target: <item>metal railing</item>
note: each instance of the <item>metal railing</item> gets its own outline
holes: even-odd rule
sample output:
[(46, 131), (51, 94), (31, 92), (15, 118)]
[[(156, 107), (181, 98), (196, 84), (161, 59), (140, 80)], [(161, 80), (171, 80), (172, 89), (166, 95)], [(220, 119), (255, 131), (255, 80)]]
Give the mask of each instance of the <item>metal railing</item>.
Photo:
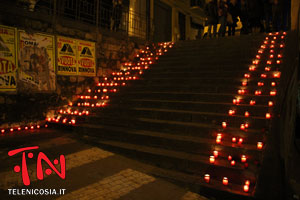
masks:
[(111, 30), (111, 31), (127, 33), (130, 36), (134, 36), (143, 39), (149, 39), (149, 34), (147, 32), (147, 20), (149, 24), (149, 20), (147, 18), (146, 13), (140, 13), (134, 12), (129, 9), (128, 5), (116, 6), (113, 5), (112, 1), (105, 2), (102, 0), (39, 0), (35, 6), (34, 12), (47, 14), (52, 16), (55, 15), (57, 19), (62, 18), (70, 19), (76, 21), (93, 25), (100, 29)]

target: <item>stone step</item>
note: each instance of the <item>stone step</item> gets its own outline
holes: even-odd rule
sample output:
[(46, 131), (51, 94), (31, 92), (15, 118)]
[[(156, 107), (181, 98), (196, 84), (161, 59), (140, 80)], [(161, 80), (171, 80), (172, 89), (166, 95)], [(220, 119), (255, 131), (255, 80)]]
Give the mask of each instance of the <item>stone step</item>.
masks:
[(267, 106), (260, 105), (256, 105), (252, 106), (248, 104), (241, 104), (237, 106), (229, 102), (213, 102), (191, 101), (166, 100), (143, 99), (127, 99), (129, 100), (116, 101), (116, 103), (114, 101), (110, 103), (111, 105), (115, 104), (122, 104), (131, 107), (135, 106), (140, 107), (151, 108), (172, 109), (196, 111), (209, 112), (228, 113), (229, 110), (236, 110), (236, 115), (243, 115), (247, 110), (251, 114), (259, 115), (263, 115), (268, 112), (270, 112), (274, 109)]
[[(226, 121), (230, 127), (240, 128), (240, 125), (243, 124), (248, 123), (250, 127), (247, 131), (254, 129), (257, 131), (266, 129), (269, 125), (269, 119), (265, 119), (265, 115), (259, 116), (254, 114), (249, 117), (245, 117), (244, 115), (240, 115), (228, 116), (228, 113), (219, 113), (195, 111), (167, 109), (151, 108), (135, 107), (129, 108), (123, 107), (121, 105), (117, 107), (108, 108), (105, 115), (110, 115), (122, 118), (129, 116), (136, 118), (141, 118), (145, 117), (157, 120), (170, 120), (184, 122), (199, 123), (203, 123), (212, 124), (217, 126), (222, 124), (222, 122)], [(101, 118), (102, 113), (97, 113), (97, 117)]]
[(173, 134), (185, 135), (189, 135), (197, 137), (216, 139), (218, 133), (223, 133), (227, 135), (222, 141), (232, 142), (232, 137), (243, 138), (244, 140), (243, 144), (255, 144), (259, 141), (264, 141), (266, 132), (265, 130), (258, 130), (251, 128), (248, 129), (247, 132), (240, 130), (240, 128), (230, 127), (224, 129), (219, 125), (205, 123), (183, 122), (179, 120), (167, 120), (155, 119), (146, 116), (137, 118), (135, 117), (128, 118), (128, 115), (127, 117), (103, 113), (92, 116), (84, 117), (78, 117), (77, 115), (77, 121), (81, 121), (78, 118), (82, 118), (84, 123), (97, 124), (128, 128), (132, 128), (144, 130), (155, 131), (161, 131)]
[[(228, 186), (224, 186), (222, 183), (222, 177), (218, 177), (221, 173), (217, 171), (215, 176), (211, 175), (210, 183), (206, 183), (203, 179), (203, 174), (200, 174), (200, 171), (194, 174), (190, 174), (176, 170), (174, 168), (187, 168), (184, 166), (189, 165), (189, 161), (181, 163), (175, 167), (173, 163), (166, 163), (170, 160), (177, 162), (179, 162), (175, 160), (180, 160), (180, 158), (176, 158), (177, 155), (174, 155), (175, 158), (168, 158), (168, 151), (157, 152), (147, 152), (152, 149), (144, 148), (142, 149), (138, 148), (134, 145), (127, 145), (123, 143), (119, 142), (109, 141), (103, 141), (93, 137), (84, 137), (84, 140), (91, 142), (100, 147), (108, 150), (129, 156), (135, 159), (149, 163), (149, 160), (156, 165), (151, 173), (156, 176), (162, 177), (175, 182), (186, 185), (190, 185), (204, 192), (209, 196), (218, 196), (225, 200), (230, 199), (244, 199), (245, 197), (253, 195), (255, 180), (250, 178), (251, 183), (249, 193), (242, 192), (242, 185), (238, 184), (234, 182), (230, 181)], [(207, 173), (213, 173), (216, 168), (209, 167), (207, 169)], [(234, 174), (229, 174), (229, 181), (235, 178)], [(156, 158), (161, 159), (160, 163)], [(248, 178), (250, 176), (244, 175)], [(150, 158), (147, 160), (144, 158)], [(192, 168), (192, 166), (188, 168)]]
[[(234, 94), (235, 93), (237, 94), (239, 89), (243, 88), (241, 86), (237, 86), (233, 84), (229, 84), (217, 85), (212, 83), (210, 84), (202, 84), (198, 86), (186, 85), (168, 85), (158, 84), (154, 83), (146, 85), (140, 85), (134, 86), (129, 90), (148, 92), (154, 91), (159, 92), (190, 92), (201, 93), (199, 92), (208, 93), (230, 93)], [(247, 86), (247, 92), (250, 94), (255, 94), (256, 89), (257, 90), (261, 90), (262, 94), (268, 95), (270, 91), (270, 86), (267, 86), (259, 87), (256, 85), (254, 86)]]
[(248, 159), (251, 164), (259, 162), (261, 153), (261, 151), (257, 150), (256, 145), (243, 145), (243, 146), (236, 144), (234, 145), (230, 142), (224, 142), (221, 144), (210, 145), (216, 142), (212, 139), (191, 136), (172, 134), (163, 132), (159, 132), (144, 130), (140, 130), (129, 128), (123, 128), (112, 126), (101, 125), (95, 124), (83, 124), (78, 128), (78, 132), (97, 137), (97, 138), (110, 139), (137, 144), (155, 147), (160, 147), (166, 149), (176, 150), (189, 153), (201, 154), (205, 156), (209, 156), (213, 155), (213, 151), (217, 150), (224, 152), (219, 154), (218, 158), (222, 158), (223, 160), (227, 160), (229, 155), (234, 156), (239, 163), (241, 155), (237, 152), (241, 150), (243, 154), (246, 154)]
[(98, 140), (98, 143), (104, 146), (114, 148), (120, 150), (127, 155), (133, 156), (144, 157), (147, 161), (159, 166), (160, 167), (185, 172), (183, 173), (198, 175), (202, 174), (204, 175), (207, 171), (211, 171), (214, 175), (222, 177), (222, 174), (230, 175), (235, 177), (230, 178), (231, 182), (237, 184), (243, 185), (246, 179), (252, 181), (250, 182), (255, 182), (255, 178), (254, 174), (249, 171), (242, 168), (227, 167), (227, 161), (224, 161), (224, 163), (220, 160), (219, 165), (214, 165), (209, 163), (207, 157), (201, 156), (203, 155), (192, 154), (176, 151), (163, 149), (134, 144), (125, 143), (111, 140)]
[(249, 94), (241, 95), (226, 93), (203, 93), (181, 92), (158, 92), (154, 91), (148, 92), (139, 91), (139, 92), (135, 91), (131, 91), (129, 90), (119, 95), (119, 98), (128, 99), (133, 99), (131, 98), (138, 99), (144, 99), (163, 100), (167, 100), (190, 101), (194, 102), (202, 101), (207, 102), (218, 103), (229, 102), (227, 103), (233, 102), (233, 99), (240, 98), (241, 104), (249, 104), (250, 100), (255, 100), (256, 104), (257, 105), (261, 105), (265, 106), (268, 105), (268, 101), (271, 101), (276, 102), (274, 101), (276, 97), (277, 96), (262, 95), (256, 96), (258, 95), (253, 95)]

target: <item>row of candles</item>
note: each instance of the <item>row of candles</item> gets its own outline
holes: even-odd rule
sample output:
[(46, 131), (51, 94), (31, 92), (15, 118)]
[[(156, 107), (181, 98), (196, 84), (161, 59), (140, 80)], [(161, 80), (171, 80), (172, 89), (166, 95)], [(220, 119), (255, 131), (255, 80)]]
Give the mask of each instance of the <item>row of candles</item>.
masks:
[[(276, 65), (280, 65), (282, 56), (281, 52), (274, 56), (276, 49), (280, 49), (284, 48), (284, 43), (276, 44), (276, 40), (280, 39), (284, 40), (286, 33), (285, 31), (281, 36), (279, 32), (274, 33), (270, 33), (265, 39), (263, 43), (258, 51), (258, 55), (256, 55), (255, 59), (252, 64), (249, 68), (249, 73), (245, 73), (243, 78), (247, 79), (242, 81), (242, 86), (248, 86), (249, 81), (252, 76), (251, 72), (257, 71), (259, 63), (260, 64), (263, 54), (269, 46), (269, 53), (268, 59), (266, 62), (267, 65), (264, 69), (265, 72), (261, 73), (258, 78), (264, 79), (257, 82), (257, 86), (261, 88), (261, 87), (266, 86), (264, 80), (268, 79), (279, 79), (281, 74), (278, 70), (278, 66), (276, 68), (272, 73), (270, 65)], [(277, 81), (271, 80), (269, 86), (273, 88), (267, 93), (264, 95), (271, 97), (276, 96), (277, 92), (275, 86), (277, 86)], [(219, 151), (213, 151), (213, 155), (209, 157), (209, 163), (214, 165), (216, 159), (219, 155)], [(250, 180), (245, 180), (243, 187), (243, 192), (249, 192)], [(240, 145), (244, 142), (243, 138), (232, 137), (231, 141)], [(247, 155), (241, 155), (240, 158), (241, 163), (244, 163), (246, 169), (248, 166), (247, 159)], [(218, 133), (216, 137), (216, 143), (221, 144), (223, 137), (223, 133)], [(242, 102), (242, 98), (234, 98), (233, 101), (233, 105), (240, 106)], [(233, 159), (232, 155), (228, 155), (228, 160), (231, 166), (235, 166), (237, 161)], [(245, 130), (249, 128), (249, 124), (247, 121), (240, 124), (240, 129)], [(244, 95), (250, 93), (245, 89), (238, 89), (238, 95)], [(230, 117), (236, 115), (237, 111), (236, 109), (231, 109), (227, 112)], [(262, 141), (258, 141), (256, 145), (258, 150), (262, 150), (264, 145)], [(228, 177), (223, 177), (222, 184), (226, 186), (230, 183)], [(262, 89), (258, 89), (254, 91), (254, 95), (257, 96), (262, 95)], [(204, 177), (205, 182), (210, 183), (210, 174), (205, 174)], [(274, 106), (274, 102), (270, 99), (267, 103), (267, 107), (271, 108)], [(252, 106), (256, 105), (256, 99), (251, 99), (248, 104)], [(271, 119), (272, 116), (270, 112), (266, 112), (264, 117), (267, 119)], [(224, 121), (221, 124), (222, 128), (224, 129), (228, 127), (228, 122)], [(244, 117), (249, 119), (250, 115), (250, 111), (244, 111)], [(277, 59), (274, 61), (269, 59)]]
[[(109, 93), (116, 93), (119, 91), (118, 87), (125, 86), (127, 85), (126, 81), (137, 80), (139, 76), (143, 74), (144, 70), (148, 70), (150, 65), (154, 63), (154, 61), (158, 60), (159, 57), (169, 50), (168, 49), (173, 47), (174, 43), (170, 42), (164, 42), (152, 47), (148, 46), (140, 51), (135, 57), (136, 61), (128, 62), (123, 64), (124, 69), (118, 72), (112, 72), (111, 76), (103, 78), (103, 81), (96, 84), (93, 89), (88, 87), (87, 94), (78, 95), (78, 99), (74, 102), (70, 102), (66, 108), (57, 110), (56, 117), (47, 117), (48, 122), (62, 123), (64, 124), (75, 125), (76, 121), (75, 116), (86, 116), (90, 114), (92, 110), (85, 110), (93, 108), (105, 107), (110, 99)], [(86, 109), (79, 109), (77, 108), (86, 108)]]
[(30, 123), (26, 125), (22, 125), (21, 127), (21, 125), (8, 127), (6, 128), (0, 128), (0, 132), (2, 135), (8, 133), (18, 132), (23, 131), (39, 129), (43, 128), (47, 128), (48, 126), (48, 124), (43, 121), (41, 122)]
[[(154, 60), (158, 60), (159, 56), (168, 51), (168, 49), (173, 47), (174, 43), (170, 42), (164, 43), (158, 43), (158, 48), (154, 48), (155, 52), (151, 51), (149, 46), (145, 50), (141, 50), (139, 54), (136, 55), (136, 58), (140, 58), (140, 61), (136, 63), (130, 62), (123, 64), (126, 68), (125, 72), (113, 72), (112, 75), (114, 81), (98, 83), (97, 86), (115, 87), (122, 86), (126, 86), (126, 80), (136, 80), (138, 76), (128, 76), (132, 73), (129, 71), (138, 71), (137, 75), (142, 75), (143, 71), (149, 69), (149, 65), (153, 64)], [(58, 117), (47, 117), (46, 120), (48, 122), (61, 122), (67, 124), (74, 125), (77, 121), (73, 118), (71, 119), (59, 117), (63, 114), (68, 115), (76, 115), (80, 116), (89, 115), (91, 111), (85, 110), (77, 110), (79, 109), (72, 110), (69, 108), (65, 109), (60, 109), (57, 113)], [(104, 100), (99, 102), (93, 103), (87, 102), (75, 103), (71, 102), (67, 105), (70, 107), (76, 106), (79, 107), (86, 107), (90, 108), (97, 107), (103, 107), (107, 105), (108, 95), (104, 95), (100, 96), (96, 95), (80, 95), (79, 98), (89, 100), (93, 99), (100, 100)], [(26, 125), (18, 126), (13, 126), (4, 128), (0, 128), (0, 132), (3, 136), (6, 133), (12, 133), (16, 131), (22, 131), (38, 129), (43, 128), (47, 128), (48, 124), (44, 122), (39, 123), (30, 123)], [(115, 93), (118, 91), (116, 88), (110, 89), (105, 88), (101, 90), (99, 89), (93, 91), (90, 89), (88, 89), (88, 93), (111, 93)], [(105, 76), (104, 81), (106, 81), (109, 79)], [(113, 82), (116, 81), (120, 81), (125, 80), (122, 82)]]

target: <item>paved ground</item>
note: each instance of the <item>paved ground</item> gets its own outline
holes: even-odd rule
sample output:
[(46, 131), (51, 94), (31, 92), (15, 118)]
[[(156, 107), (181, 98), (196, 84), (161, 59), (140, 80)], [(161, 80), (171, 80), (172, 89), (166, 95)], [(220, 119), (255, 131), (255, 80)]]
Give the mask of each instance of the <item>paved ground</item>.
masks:
[[(114, 200), (112, 199), (129, 200), (200, 200), (207, 199), (199, 195), (188, 190), (151, 175), (154, 169), (153, 167), (104, 150), (81, 141), (68, 132), (60, 132), (49, 129), (43, 129), (39, 131), (32, 131), (29, 133), (16, 133), (10, 136), (0, 136), (0, 200), (15, 199), (24, 199), (28, 200), (35, 199), (57, 199), (61, 200), (78, 199), (86, 200), (93, 199)], [(62, 180), (57, 174), (53, 173), (42, 180), (38, 180), (36, 176), (36, 165), (38, 152), (44, 152), (52, 162), (61, 155), (65, 155), (66, 161), (66, 179)], [(21, 174), (13, 171), (15, 165), (21, 166), (22, 153), (9, 157), (8, 151), (29, 146), (39, 146), (39, 150), (32, 150), (33, 158), (26, 158), (31, 185), (23, 186)], [(30, 195), (25, 196), (9, 195), (8, 189), (18, 189), (20, 193), (23, 188), (46, 189), (56, 189), (57, 193), (62, 189), (66, 189), (65, 195), (54, 195), (50, 196)], [(50, 168), (45, 161), (42, 166)], [(56, 167), (60, 172), (60, 163)], [(17, 190), (13, 191), (17, 194)]]

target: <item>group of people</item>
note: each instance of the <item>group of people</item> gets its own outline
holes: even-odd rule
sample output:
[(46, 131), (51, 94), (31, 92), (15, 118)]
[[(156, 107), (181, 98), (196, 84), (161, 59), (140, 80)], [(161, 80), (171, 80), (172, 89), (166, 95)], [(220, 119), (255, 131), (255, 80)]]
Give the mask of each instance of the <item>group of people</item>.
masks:
[[(235, 31), (239, 17), (242, 24), (241, 34), (245, 34), (259, 32), (263, 32), (278, 31), (286, 29), (287, 25), (288, 6), (284, 0), (211, 0), (206, 5), (204, 10), (207, 17), (208, 33), (209, 37), (217, 37), (217, 24), (221, 24), (218, 33), (218, 37), (224, 37), (226, 33), (226, 27), (228, 27), (228, 36), (235, 35)], [(213, 27), (213, 34), (210, 32)]]

